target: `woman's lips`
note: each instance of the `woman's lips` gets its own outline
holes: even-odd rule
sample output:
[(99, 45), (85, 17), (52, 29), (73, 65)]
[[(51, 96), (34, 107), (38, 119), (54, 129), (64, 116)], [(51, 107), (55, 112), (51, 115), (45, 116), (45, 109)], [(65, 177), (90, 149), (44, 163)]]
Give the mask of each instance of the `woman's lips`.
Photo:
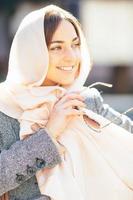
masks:
[(60, 70), (70, 72), (73, 70), (74, 66), (70, 66), (64, 67), (66, 66), (62, 66), (60, 67), (56, 67)]

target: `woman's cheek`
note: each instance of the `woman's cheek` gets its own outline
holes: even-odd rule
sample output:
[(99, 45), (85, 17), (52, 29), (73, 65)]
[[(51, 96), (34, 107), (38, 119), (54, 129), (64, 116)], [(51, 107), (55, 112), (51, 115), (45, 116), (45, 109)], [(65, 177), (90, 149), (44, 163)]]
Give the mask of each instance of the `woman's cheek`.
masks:
[(62, 56), (60, 55), (62, 54), (57, 53), (53, 53), (49, 55), (49, 62), (52, 66), (57, 65), (58, 65), (58, 64), (60, 61)]
[(80, 64), (81, 58), (81, 54), (80, 49), (76, 49), (75, 53), (77, 61), (77, 64), (79, 62)]

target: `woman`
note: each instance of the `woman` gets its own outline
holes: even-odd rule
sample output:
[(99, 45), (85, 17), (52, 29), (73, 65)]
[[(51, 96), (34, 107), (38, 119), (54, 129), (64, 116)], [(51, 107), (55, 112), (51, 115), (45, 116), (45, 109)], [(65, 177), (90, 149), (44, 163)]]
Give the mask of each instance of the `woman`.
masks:
[[(35, 175), (40, 172), (40, 169), (47, 169), (53, 167), (61, 162), (61, 158), (57, 150), (59, 147), (60, 155), (64, 153), (62, 146), (57, 146), (57, 139), (62, 133), (72, 119), (83, 115), (83, 108), (87, 108), (111, 120), (117, 117), (114, 122), (129, 131), (133, 133), (133, 126), (132, 121), (125, 116), (121, 116), (109, 106), (103, 104), (103, 100), (99, 93), (95, 88), (84, 90), (83, 85), (91, 68), (89, 55), (84, 37), (79, 24), (75, 18), (69, 13), (55, 6), (48, 6), (31, 13), (23, 20), (14, 38), (11, 49), (9, 63), (9, 69), (6, 81), (2, 83), (0, 88), (2, 96), (0, 98), (1, 121), (0, 142), (1, 147), (0, 162), (1, 167), (0, 176), (0, 195), (3, 195), (2, 198), (14, 200), (17, 199), (21, 200), (32, 199), (50, 199), (49, 197), (40, 193), (37, 181)], [(88, 118), (87, 122), (95, 128), (99, 128), (99, 124)], [(43, 102), (47, 103), (44, 106)], [(36, 110), (36, 105), (38, 106)]]

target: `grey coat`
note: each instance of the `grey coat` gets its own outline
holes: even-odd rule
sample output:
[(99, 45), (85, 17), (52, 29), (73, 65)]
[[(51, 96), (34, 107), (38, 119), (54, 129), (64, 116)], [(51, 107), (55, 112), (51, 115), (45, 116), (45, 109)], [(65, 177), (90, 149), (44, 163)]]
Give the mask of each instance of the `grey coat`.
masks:
[[(48, 135), (44, 129), (40, 129), (36, 134), (34, 134), (27, 139), (20, 141), (19, 136), (19, 122), (15, 119), (8, 116), (1, 112), (0, 113), (0, 173), (0, 196), (8, 191), (9, 191), (9, 196), (10, 200), (49, 200), (50, 198), (40, 194), (39, 190), (35, 176), (35, 173), (42, 168), (49, 167), (53, 167), (57, 164), (61, 162), (59, 154), (52, 140)], [(100, 94), (97, 90), (93, 88), (88, 93), (88, 95), (85, 101), (87, 105), (88, 109), (90, 109), (99, 114), (111, 120), (115, 118), (113, 117), (119, 116), (119, 113), (115, 111), (107, 105), (103, 104), (103, 100)], [(133, 123), (127, 116), (123, 116), (116, 119), (115, 123), (121, 126), (129, 131), (133, 133)]]

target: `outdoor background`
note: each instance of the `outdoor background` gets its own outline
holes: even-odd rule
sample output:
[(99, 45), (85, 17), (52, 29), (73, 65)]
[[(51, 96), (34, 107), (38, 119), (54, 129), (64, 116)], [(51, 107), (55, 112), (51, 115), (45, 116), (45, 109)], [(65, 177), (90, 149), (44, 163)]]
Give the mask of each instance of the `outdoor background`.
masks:
[[(87, 86), (95, 82), (105, 82), (113, 84), (113, 88), (107, 88), (102, 86), (98, 87), (104, 98), (104, 102), (110, 104), (114, 108), (120, 112), (122, 112), (129, 108), (133, 106), (133, 0), (54, 0), (41, 0), (43, 1), (35, 0), (0, 0), (0, 82), (5, 80), (8, 68), (8, 61), (11, 43), (15, 33), (22, 19), (25, 15), (31, 11), (49, 4), (53, 4), (58, 5), (72, 12), (79, 20), (82, 25), (83, 30), (85, 34), (90, 51), (91, 56), (93, 60), (93, 68), (87, 80), (86, 84)], [(133, 120), (133, 112), (128, 114)]]

